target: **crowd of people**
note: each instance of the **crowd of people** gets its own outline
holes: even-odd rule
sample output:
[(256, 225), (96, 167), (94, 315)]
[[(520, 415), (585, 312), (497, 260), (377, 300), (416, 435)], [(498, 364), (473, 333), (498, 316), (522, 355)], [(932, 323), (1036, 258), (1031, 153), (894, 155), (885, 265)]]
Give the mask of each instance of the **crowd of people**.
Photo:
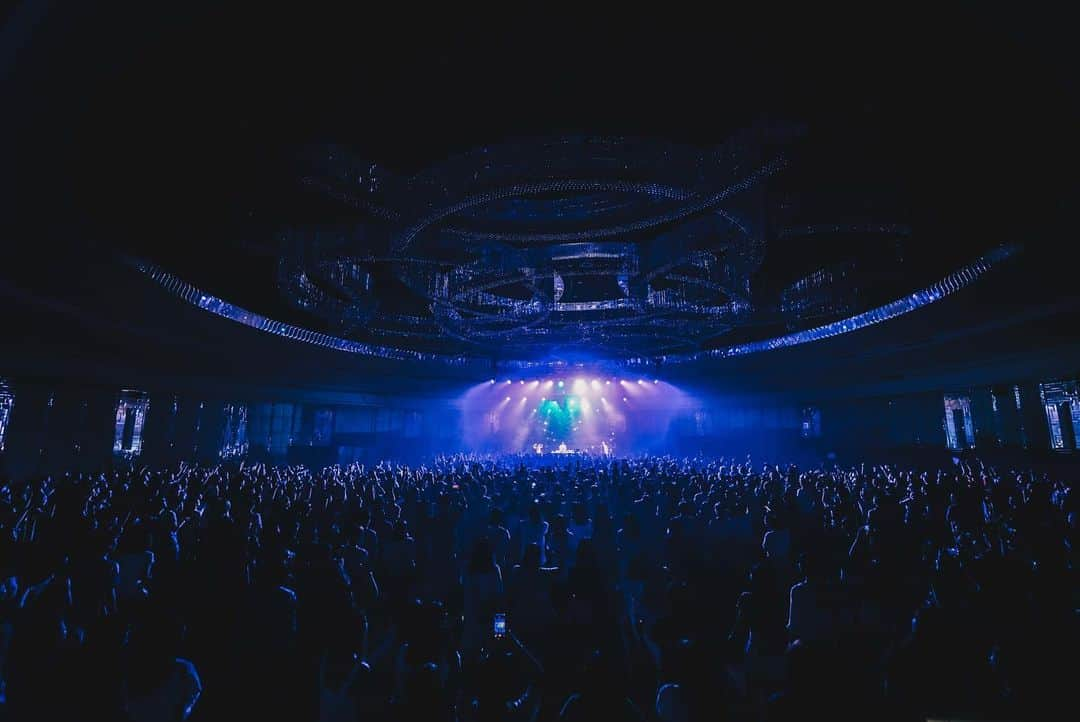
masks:
[(1079, 601), (1075, 572), (1076, 499), (1070, 480), (964, 462), (937, 471), (880, 466), (794, 468), (731, 459), (601, 458), (526, 465), (521, 459), (456, 456), (410, 467), (394, 464), (313, 469), (240, 463), (156, 469), (137, 467), (3, 484), (0, 494), (0, 719), (101, 720), (524, 720), (718, 720), (1024, 718), (1071, 709)]

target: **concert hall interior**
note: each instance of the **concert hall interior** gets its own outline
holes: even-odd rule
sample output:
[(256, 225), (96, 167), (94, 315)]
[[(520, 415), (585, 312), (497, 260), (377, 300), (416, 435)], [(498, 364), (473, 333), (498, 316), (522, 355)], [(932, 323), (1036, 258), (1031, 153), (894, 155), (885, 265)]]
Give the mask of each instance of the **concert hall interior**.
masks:
[(1080, 402), (1080, 280), (1071, 215), (1078, 201), (1077, 85), (1071, 24), (1030, 10), (966, 6), (832, 17), (822, 8), (726, 11), (719, 17), (648, 6), (596, 17), (546, 6), (466, 17), (465, 8), (387, 10), (197, 2), (180, 4), (22, 0), (0, 22), (0, 180), (0, 719), (584, 720), (1039, 719), (1067, 708), (1080, 632), (1075, 550)]

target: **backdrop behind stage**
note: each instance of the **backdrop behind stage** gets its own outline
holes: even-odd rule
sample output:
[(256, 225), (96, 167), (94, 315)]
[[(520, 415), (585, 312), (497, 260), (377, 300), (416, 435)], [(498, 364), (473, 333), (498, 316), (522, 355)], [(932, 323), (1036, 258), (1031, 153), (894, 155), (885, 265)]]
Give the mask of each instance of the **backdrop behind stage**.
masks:
[(526, 451), (552, 452), (561, 448), (599, 453), (636, 453), (662, 447), (673, 422), (678, 418), (693, 413), (696, 404), (692, 398), (675, 387), (657, 379), (598, 376), (562, 377), (521, 379), (492, 379), (469, 389), (461, 399), (466, 446), (475, 451), (516, 453)]

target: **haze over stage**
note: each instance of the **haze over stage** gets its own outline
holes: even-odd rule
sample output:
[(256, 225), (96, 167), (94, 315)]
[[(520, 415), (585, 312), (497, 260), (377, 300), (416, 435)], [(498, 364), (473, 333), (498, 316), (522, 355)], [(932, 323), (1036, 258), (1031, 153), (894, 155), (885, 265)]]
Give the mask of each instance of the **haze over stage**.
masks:
[(570, 451), (591, 454), (633, 454), (661, 449), (674, 421), (701, 408), (701, 404), (673, 386), (656, 379), (585, 374), (566, 377), (558, 376), (526, 379), (490, 379), (469, 389), (458, 401), (463, 415), (465, 444), (480, 452), (511, 453), (533, 452), (539, 454)]

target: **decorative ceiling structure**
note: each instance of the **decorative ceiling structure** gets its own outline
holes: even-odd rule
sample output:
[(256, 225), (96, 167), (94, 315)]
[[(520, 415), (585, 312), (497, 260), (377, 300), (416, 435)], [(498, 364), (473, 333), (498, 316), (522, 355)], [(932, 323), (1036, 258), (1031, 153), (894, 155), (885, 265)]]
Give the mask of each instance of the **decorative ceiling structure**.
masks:
[[(478, 148), (409, 177), (399, 176), (341, 147), (313, 148), (304, 157), (303, 186), (336, 204), (349, 221), (323, 225), (298, 225), (282, 231), (276, 282), (282, 297), (310, 323), (289, 325), (210, 296), (150, 263), (137, 266), (199, 307), (280, 335), (358, 354), (463, 364), (477, 361), (526, 366), (605, 361), (634, 365), (737, 355), (816, 340), (876, 323), (935, 301), (968, 284), (1013, 252), (1002, 248), (927, 280), (898, 273), (911, 229), (895, 221), (785, 224), (783, 195), (770, 192), (769, 182), (789, 165), (784, 151), (798, 132), (789, 128), (755, 128), (714, 147), (702, 148), (644, 139), (575, 137), (530, 140)], [(792, 278), (761, 270), (769, 254), (782, 255), (790, 244), (817, 245), (826, 237), (874, 238), (879, 242), (815, 256)]]
[[(286, 234), (279, 281), (285, 294), (299, 307), (336, 326), (346, 335), (362, 332), (405, 347), (421, 339), (440, 339), (463, 354), (523, 359), (580, 354), (583, 348), (596, 357), (621, 358), (689, 352), (742, 322), (751, 309), (750, 278), (762, 261), (764, 248), (760, 193), (762, 182), (784, 165), (781, 156), (768, 157), (749, 138), (739, 137), (718, 148), (702, 150), (662, 143), (609, 138), (566, 138), (477, 149), (408, 179), (394, 177), (338, 148), (324, 150), (305, 182), (364, 212), (364, 224), (351, 229), (297, 229)], [(422, 298), (427, 308), (420, 316), (397, 313), (386, 305), (377, 278), (393, 278)]]

